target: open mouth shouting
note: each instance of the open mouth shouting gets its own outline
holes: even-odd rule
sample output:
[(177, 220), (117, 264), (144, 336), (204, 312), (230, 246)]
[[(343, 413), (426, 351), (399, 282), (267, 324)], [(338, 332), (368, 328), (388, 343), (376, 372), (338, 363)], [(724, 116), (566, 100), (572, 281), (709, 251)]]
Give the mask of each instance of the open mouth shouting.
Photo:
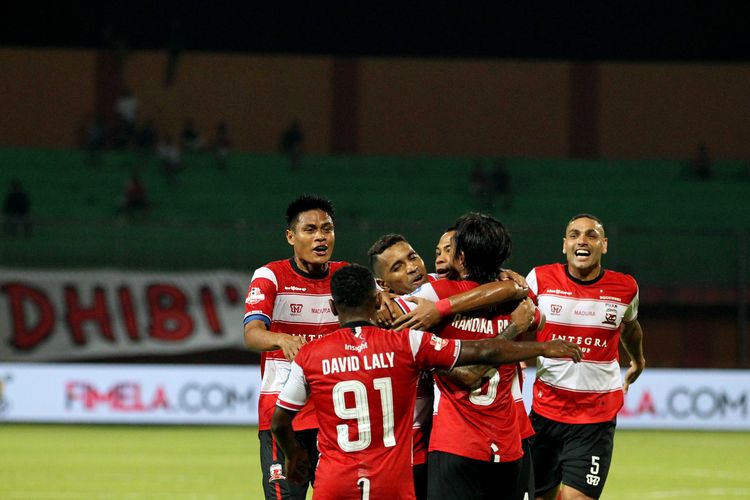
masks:
[(418, 285), (422, 284), (423, 278), (424, 280), (424, 275), (420, 273), (417, 273), (412, 279), (412, 284), (414, 285)]
[(579, 260), (585, 260), (591, 256), (591, 252), (589, 249), (585, 248), (579, 248), (575, 250), (574, 254), (578, 261)]
[(329, 246), (327, 245), (319, 245), (313, 248), (313, 252), (316, 256), (320, 257), (324, 257), (328, 254)]

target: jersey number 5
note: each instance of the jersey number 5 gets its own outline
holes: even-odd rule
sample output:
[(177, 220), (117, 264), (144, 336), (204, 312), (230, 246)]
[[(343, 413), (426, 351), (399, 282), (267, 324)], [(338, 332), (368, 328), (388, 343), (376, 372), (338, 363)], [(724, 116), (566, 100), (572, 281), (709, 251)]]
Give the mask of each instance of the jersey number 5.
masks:
[[(338, 444), (344, 452), (354, 452), (363, 450), (371, 444), (371, 421), (368, 401), (367, 388), (364, 383), (356, 380), (338, 382), (334, 387), (332, 393), (333, 404), (336, 415), (343, 420), (357, 419), (357, 439), (352, 441), (349, 437), (349, 427), (346, 423), (337, 425)], [(380, 396), (383, 419), (383, 446), (392, 447), (396, 445), (394, 431), (393, 396), (391, 377), (373, 379), (373, 386)], [(354, 407), (346, 407), (345, 397), (346, 393), (352, 393), (354, 398)]]

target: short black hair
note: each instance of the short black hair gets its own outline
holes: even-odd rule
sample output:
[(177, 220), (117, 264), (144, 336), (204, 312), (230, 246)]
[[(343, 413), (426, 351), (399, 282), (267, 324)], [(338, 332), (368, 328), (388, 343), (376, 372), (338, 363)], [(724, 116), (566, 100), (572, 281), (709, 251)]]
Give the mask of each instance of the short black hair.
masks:
[(287, 229), (292, 229), (295, 225), (298, 219), (299, 214), (306, 211), (319, 209), (328, 214), (335, 221), (335, 210), (331, 201), (321, 196), (304, 194), (289, 204), (286, 211), (286, 215)]
[(464, 258), (464, 267), (467, 274), (466, 278), (479, 283), (486, 283), (495, 281), (505, 260), (511, 255), (512, 243), (509, 232), (500, 221), (489, 215), (477, 213), (469, 213), (459, 218), (456, 222), (456, 232), (454, 238), (454, 258), (463, 252)]
[(397, 243), (407, 241), (403, 235), (391, 233), (392, 234), (386, 234), (377, 239), (373, 244), (368, 251), (369, 264), (371, 269), (377, 274), (380, 274), (375, 265), (379, 256), (389, 248)]
[(602, 220), (596, 216), (589, 213), (579, 213), (574, 216), (570, 219), (566, 225), (566, 228), (571, 223), (576, 220), (583, 218), (587, 218), (591, 219), (595, 221), (602, 226), (603, 235), (607, 233), (606, 232)]
[(376, 290), (374, 277), (371, 271), (366, 267), (356, 264), (350, 264), (340, 269), (333, 274), (331, 278), (331, 294), (334, 302), (337, 308), (353, 309), (366, 306), (371, 302), (375, 302), (375, 292)]

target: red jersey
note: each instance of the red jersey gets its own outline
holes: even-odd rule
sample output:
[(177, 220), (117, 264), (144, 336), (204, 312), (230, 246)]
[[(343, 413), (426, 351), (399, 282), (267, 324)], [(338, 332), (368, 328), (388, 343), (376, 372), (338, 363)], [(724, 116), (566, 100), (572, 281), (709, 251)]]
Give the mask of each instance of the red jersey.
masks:
[(414, 495), (412, 476), (412, 420), (419, 371), (435, 368), (452, 368), (460, 351), (460, 341), (443, 339), (420, 331), (404, 330), (397, 332), (383, 329), (364, 323), (350, 323), (339, 330), (301, 348), (291, 367), (289, 378), (278, 398), (277, 405), (288, 410), (297, 411), (306, 406), (308, 399), (314, 404), (319, 422), (318, 447), (320, 454), (315, 483), (315, 498), (347, 499), (376, 498), (413, 499)]
[[(499, 366), (484, 377), (481, 387), (473, 391), (439, 375), (435, 374), (436, 391), (433, 420), (429, 450), (445, 452), (477, 460), (500, 462), (516, 461), (523, 456), (518, 426), (518, 417), (511, 390), (512, 382), (516, 372), (516, 364), (508, 364)], [(434, 331), (443, 338), (477, 340), (495, 337), (510, 324), (510, 314), (489, 314), (486, 310), (462, 314), (458, 314), (438, 325)], [(411, 295), (435, 301), (478, 287), (478, 283), (470, 281), (439, 280), (422, 286)], [(408, 310), (415, 305), (398, 298), (397, 303)]]
[[(336, 271), (348, 264), (344, 262), (329, 262), (328, 271), (319, 275), (312, 275), (299, 269), (293, 259), (272, 262), (257, 269), (252, 277), (246, 301), (244, 325), (253, 320), (262, 320), (269, 331), (304, 336), (310, 341), (336, 330), (339, 326), (337, 318), (330, 311), (330, 277)], [(269, 430), (276, 400), (289, 372), (290, 363), (284, 356), (281, 350), (261, 352), (261, 368), (262, 380), (259, 398), (258, 418), (260, 430)], [(313, 408), (305, 408), (294, 422), (294, 430), (318, 428)]]
[(534, 268), (526, 278), (529, 285), (529, 294), (546, 316), (546, 325), (537, 335), (538, 342), (560, 338), (577, 343), (584, 352), (584, 358), (579, 364), (567, 359), (549, 359), (539, 356), (537, 363), (537, 376), (534, 386), (533, 410), (544, 417), (563, 423), (580, 424), (612, 421), (623, 404), (623, 396), (618, 351), (622, 321), (634, 321), (637, 317), (639, 300), (637, 283), (632, 276), (604, 269), (598, 278), (584, 282), (573, 277), (568, 273), (566, 264), (552, 264)]
[[(413, 440), (414, 444), (413, 455), (413, 461), (414, 465), (426, 464), (429, 445), (430, 431), (432, 419), (434, 395), (434, 386), (432, 372), (424, 372), (420, 375), (417, 386), (416, 401), (414, 412), (413, 427), (414, 433)], [(440, 278), (435, 274), (432, 273), (428, 275), (428, 282), (434, 282)]]

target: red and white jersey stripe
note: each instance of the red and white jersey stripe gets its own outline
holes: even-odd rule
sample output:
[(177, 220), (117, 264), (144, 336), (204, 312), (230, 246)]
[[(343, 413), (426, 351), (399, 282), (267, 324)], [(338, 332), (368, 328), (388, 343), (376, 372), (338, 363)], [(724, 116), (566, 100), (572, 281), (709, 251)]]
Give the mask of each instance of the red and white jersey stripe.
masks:
[(623, 403), (622, 384), (618, 355), (621, 326), (623, 321), (629, 322), (637, 319), (639, 299), (637, 283), (632, 276), (605, 269), (595, 280), (583, 282), (570, 275), (565, 264), (552, 264), (534, 268), (527, 277), (531, 297), (546, 316), (546, 326), (537, 333), (537, 341), (546, 341), (560, 338), (577, 343), (585, 354), (581, 363), (574, 363), (570, 360), (539, 357), (537, 363), (537, 377), (534, 387), (533, 411), (555, 421), (577, 424), (602, 422), (614, 419)]
[[(333, 273), (348, 264), (344, 262), (330, 262), (327, 272), (320, 275), (312, 275), (299, 269), (291, 258), (272, 262), (256, 270), (251, 279), (246, 300), (244, 325), (253, 320), (262, 320), (269, 331), (305, 336), (309, 342), (337, 329), (339, 325), (337, 318), (332, 313), (330, 307), (330, 278)], [(260, 430), (268, 430), (278, 395), (287, 379), (291, 368), (282, 351), (261, 352), (261, 370), (262, 378), (258, 410)], [(294, 422), (294, 430), (300, 430), (318, 427), (313, 408), (304, 408)]]

